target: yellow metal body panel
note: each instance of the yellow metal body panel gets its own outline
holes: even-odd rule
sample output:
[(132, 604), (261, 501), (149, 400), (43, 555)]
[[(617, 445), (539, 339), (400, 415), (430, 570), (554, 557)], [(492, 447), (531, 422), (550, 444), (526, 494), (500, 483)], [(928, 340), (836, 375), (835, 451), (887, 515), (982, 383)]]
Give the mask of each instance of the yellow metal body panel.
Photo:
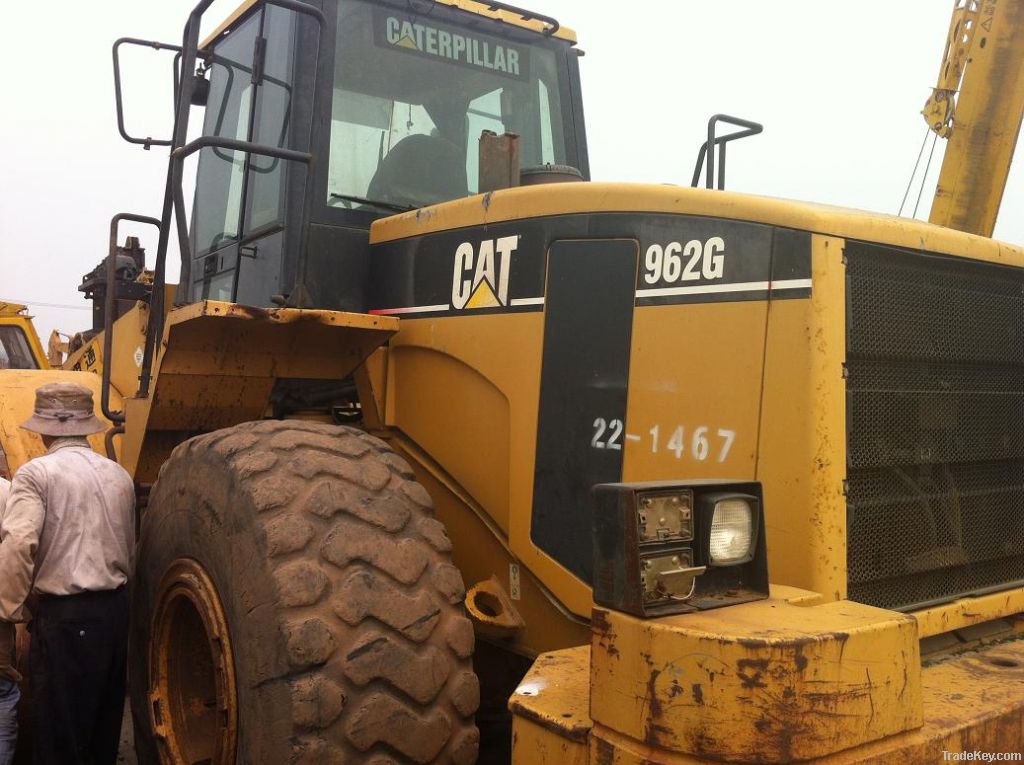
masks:
[[(524, 630), (509, 641), (509, 647), (528, 656), (579, 643), (587, 634), (586, 620), (574, 614), (587, 615), (592, 604), (590, 590), (532, 544), (530, 526), (543, 326), (542, 314), (480, 316), (468, 322), (457, 318), (403, 320), (387, 351), (386, 425), (397, 429), (392, 442), (410, 461), (435, 500), (437, 516), (446, 524), (454, 546), (453, 556), (468, 586), (495, 576), (508, 593), (521, 593), (513, 602), (527, 623)], [(510, 581), (510, 565), (521, 571), (518, 589)]]
[[(1018, 753), (1024, 740), (1024, 713), (1021, 709), (1020, 685), (1024, 678), (1024, 640), (965, 653), (925, 667), (922, 673), (922, 694), (925, 717), (922, 727), (835, 754), (808, 761), (821, 765), (888, 765), (892, 763), (919, 765), (953, 761), (950, 756), (967, 752)], [(599, 725), (591, 730), (589, 760), (579, 759), (579, 720), (572, 729), (559, 729), (559, 699), (549, 697), (542, 689), (527, 705), (518, 693), (512, 702), (514, 730), (524, 731), (547, 756), (542, 760), (532, 759), (527, 748), (513, 746), (514, 765), (541, 762), (545, 764), (590, 762), (596, 765), (703, 765), (722, 761), (677, 754), (645, 745)], [(582, 646), (577, 657), (577, 672), (585, 671), (589, 657)], [(557, 752), (557, 739), (561, 737), (566, 755), (562, 760), (547, 753)], [(535, 682), (544, 675), (531, 670), (523, 684)], [(551, 717), (547, 727), (534, 721)], [(767, 763), (775, 761), (761, 756), (755, 762)]]
[(1024, 586), (1012, 589), (980, 596), (962, 598), (950, 603), (935, 606), (914, 612), (920, 636), (924, 638), (979, 624), (1008, 615), (1024, 613)]
[(376, 243), (435, 232), (496, 222), (574, 213), (601, 212), (658, 212), (697, 215), (770, 224), (827, 235), (934, 252), (1011, 265), (1024, 266), (1024, 248), (909, 219), (815, 204), (722, 191), (625, 183), (576, 183), (514, 188), (471, 197), (379, 220), (371, 227), (371, 241)]
[[(549, 587), (563, 607), (582, 617), (591, 611), (591, 589), (536, 547), (529, 537), (534, 472), (545, 316), (539, 313), (480, 315), (469, 321), (454, 317), (401, 322), (401, 330), (389, 343), (386, 424), (396, 428), (440, 465), (453, 482), (463, 487), (471, 502), (484, 508), (511, 555)], [(481, 559), (488, 572), (480, 580), (509, 575), (499, 559)], [(540, 645), (520, 644), (519, 649), (529, 654), (541, 651)], [(456, 542), (455, 560), (460, 561), (461, 547)]]
[(392, 318), (318, 310), (253, 308), (229, 303), (205, 301), (171, 311), (166, 318), (162, 348), (154, 368), (153, 386), (148, 399), (127, 399), (123, 465), (141, 482), (151, 482), (172, 448), (191, 435), (263, 417), (276, 379), (284, 378), (342, 379), (365, 360), (367, 356), (397, 330), (398, 322)]
[(586, 765), (590, 762), (589, 745), (585, 742), (576, 742), (560, 737), (558, 733), (532, 720), (521, 717), (514, 717), (513, 724), (512, 762), (534, 765)]
[[(976, 16), (973, 39), (952, 117), (953, 122), (930, 215), (932, 223), (990, 237), (995, 225), (1024, 114), (1024, 0), (981, 0)], [(946, 71), (948, 63), (944, 60), (942, 72)]]
[[(134, 395), (138, 387), (145, 340), (145, 334), (149, 316), (149, 310), (147, 304), (139, 303), (115, 322), (113, 329), (113, 341), (111, 365), (111, 387), (123, 397)], [(100, 375), (106, 362), (103, 355), (104, 333), (101, 332), (65, 360), (64, 369), (88, 372)]]
[[(637, 307), (634, 312), (629, 381), (629, 403), (626, 417), (631, 433), (641, 436), (639, 440), (627, 440), (624, 446), (623, 481), (683, 479), (688, 477), (754, 480), (756, 472), (765, 325), (768, 315), (768, 301), (751, 301), (668, 306)], [(692, 448), (694, 435), (700, 436), (704, 428), (710, 447), (706, 455)], [(674, 449), (666, 447), (675, 434), (679, 435)]]
[(845, 269), (842, 261), (844, 240), (816, 235), (812, 241), (812, 296), (806, 300), (772, 301), (767, 326), (760, 432), (756, 478), (764, 483), (769, 570), (772, 580), (820, 593), (838, 601), (846, 596), (846, 503), (842, 486), (846, 475), (846, 391), (842, 373), (846, 352), (845, 311), (839, 308), (845, 304)]
[[(592, 763), (596, 765), (693, 765), (716, 762), (786, 763), (807, 756), (808, 747), (819, 753), (808, 760), (823, 765), (923, 765), (943, 761), (946, 752), (1018, 753), (1024, 741), (1024, 639), (1000, 642), (917, 665), (911, 623), (874, 608), (881, 620), (872, 623), (865, 606), (855, 606), (864, 618), (852, 632), (827, 632), (853, 616), (838, 604), (794, 609), (800, 594), (773, 589), (773, 594), (787, 596), (761, 605), (747, 604), (706, 614), (712, 646), (691, 644), (701, 627), (685, 617), (657, 621), (663, 625), (649, 630), (633, 619), (596, 620), (593, 647), (585, 645), (541, 655), (510, 699), (515, 735), (513, 765)], [(785, 640), (805, 629), (815, 637), (800, 648), (807, 664), (786, 666)], [(835, 681), (817, 682), (841, 666), (833, 652), (838, 643), (849, 675), (848, 694), (837, 696)], [(689, 749), (676, 746), (681, 737), (661, 728), (692, 730), (714, 715), (720, 720), (694, 737), (681, 739)], [(622, 675), (623, 683), (589, 684), (587, 675), (601, 667), (600, 673)], [(785, 602), (787, 607), (774, 609), (771, 630), (758, 623), (766, 616), (753, 611)], [(644, 654), (651, 646), (650, 635), (659, 634), (673, 648)], [(655, 673), (654, 656), (670, 657), (671, 667)], [(713, 691), (702, 681), (697, 704), (694, 681), (715, 675)], [(609, 726), (603, 714), (624, 722), (628, 732)], [(763, 672), (754, 654), (765, 649), (769, 645)], [(803, 674), (804, 688), (787, 694), (799, 674)], [(761, 726), (745, 724), (760, 712), (766, 713)], [(868, 740), (850, 748), (858, 728)], [(888, 737), (882, 731), (902, 725), (906, 728)], [(754, 616), (748, 628), (745, 617), (733, 618), (743, 611)], [(744, 655), (753, 663), (739, 667)]]
[(922, 714), (918, 667), (920, 660), (916, 626), (913, 618), (846, 601), (804, 607), (773, 599), (719, 610), (646, 621), (595, 607), (591, 668), (591, 717), (603, 726), (649, 746), (716, 759), (785, 761), (818, 757), (921, 726)]
[[(773, 582), (800, 587), (835, 602), (846, 598), (846, 388), (842, 370), (846, 354), (844, 237), (1024, 267), (1024, 249), (915, 221), (815, 205), (704, 190), (619, 184), (580, 183), (504, 190), (381, 220), (372, 226), (372, 243), (456, 229), (472, 230), (494, 222), (588, 212), (679, 213), (755, 222), (811, 231), (812, 292), (804, 299), (636, 307), (633, 317), (627, 416), (632, 437), (625, 442), (623, 480), (721, 477), (762, 480), (766, 493), (769, 569)], [(530, 530), (544, 318), (538, 313), (404, 319), (388, 351), (384, 423), (409, 439), (453, 488), (465, 493), (515, 561), (537, 578), (569, 613), (586, 619), (593, 604), (589, 587), (532, 543)], [(929, 609), (924, 635), (961, 628), (977, 622), (969, 599)], [(474, 553), (473, 577), (507, 576), (503, 559)], [(696, 461), (688, 440), (700, 426), (712, 442), (713, 456)], [(670, 433), (682, 426), (685, 444), (680, 457), (664, 446)], [(722, 431), (736, 434), (731, 449), (721, 462)], [(528, 655), (544, 648), (521, 641), (516, 647)], [(1009, 615), (986, 600), (988, 618)], [(1018, 611), (1019, 602), (999, 601)], [(654, 428), (662, 444), (654, 450)], [(457, 525), (461, 510), (447, 522)]]
[(0, 326), (13, 326), (21, 330), (27, 341), (33, 357), (38, 365), (38, 369), (48, 369), (50, 366), (44, 349), (32, 322), (32, 316), (26, 314), (27, 306), (15, 303), (0, 300)]
[[(526, 414), (538, 397), (543, 325), (541, 315), (491, 315), (467, 321), (457, 318), (402, 322), (401, 331), (390, 343), (387, 394), (387, 425), (396, 425), (425, 451), (433, 456), (474, 499), (486, 508), (504, 535), (515, 535), (516, 529), (510, 527), (510, 516), (525, 521), (531, 501), (533, 461), (526, 456), (532, 454), (536, 428), (536, 411), (531, 418)], [(523, 342), (524, 337), (536, 338), (536, 342)], [(452, 395), (438, 395), (439, 391), (450, 391)], [(511, 454), (523, 456), (512, 462)]]
[[(101, 379), (95, 374), (57, 370), (1, 370), (0, 375), (0, 457), (6, 457), (8, 477), (27, 461), (45, 453), (41, 438), (37, 434), (21, 429), (20, 425), (32, 415), (36, 389), (45, 384), (60, 381), (74, 382), (85, 386), (92, 391), (97, 405), (96, 415), (109, 425), (98, 410)], [(98, 453), (105, 454), (104, 432), (89, 436), (90, 445)], [(115, 392), (112, 396), (112, 404), (120, 406), (120, 397)], [(0, 458), (0, 468), (4, 460)]]
[(427, 489), (434, 501), (436, 517), (444, 523), (453, 544), (453, 561), (459, 569), (468, 588), (493, 577), (510, 597), (512, 604), (524, 622), (522, 629), (502, 640), (502, 647), (532, 658), (539, 653), (578, 644), (588, 639), (590, 628), (588, 621), (570, 613), (513, 551), (508, 541), (483, 509), (469, 496), (431, 458), (400, 434), (392, 433), (391, 443), (414, 467), (418, 479)]
[(533, 765), (584, 765), (589, 762), (589, 735), (592, 724), (589, 712), (589, 692), (580, 693), (580, 679), (588, 676), (590, 664), (590, 646), (579, 647), (547, 653), (538, 658), (510, 701), (510, 708), (514, 711), (512, 759), (513, 763), (529, 763)]

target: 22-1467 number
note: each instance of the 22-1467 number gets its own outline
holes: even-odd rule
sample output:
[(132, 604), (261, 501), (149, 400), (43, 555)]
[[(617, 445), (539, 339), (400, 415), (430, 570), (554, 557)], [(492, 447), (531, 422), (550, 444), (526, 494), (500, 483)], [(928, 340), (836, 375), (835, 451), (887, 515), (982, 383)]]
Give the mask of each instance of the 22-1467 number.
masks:
[[(713, 429), (709, 426), (697, 426), (689, 434), (686, 428), (680, 425), (671, 430), (655, 424), (649, 431), (651, 452), (655, 454), (662, 453), (672, 453), (678, 460), (687, 455), (700, 462), (713, 458), (721, 464), (727, 459), (736, 437), (735, 430), (721, 428)], [(622, 450), (624, 441), (639, 441), (643, 440), (640, 436), (625, 432), (624, 422), (618, 419), (607, 420), (601, 416), (593, 420), (593, 432), (590, 446), (595, 449)]]

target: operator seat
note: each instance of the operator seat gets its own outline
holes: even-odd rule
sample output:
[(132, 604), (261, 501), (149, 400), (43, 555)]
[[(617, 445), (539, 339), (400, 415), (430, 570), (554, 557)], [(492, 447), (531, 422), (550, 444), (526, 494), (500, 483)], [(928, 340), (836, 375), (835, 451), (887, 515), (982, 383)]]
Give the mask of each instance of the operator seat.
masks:
[(466, 159), (461, 149), (443, 137), (419, 134), (406, 137), (397, 143), (382, 160), (369, 184), (366, 195), (368, 199), (417, 207), (467, 196)]

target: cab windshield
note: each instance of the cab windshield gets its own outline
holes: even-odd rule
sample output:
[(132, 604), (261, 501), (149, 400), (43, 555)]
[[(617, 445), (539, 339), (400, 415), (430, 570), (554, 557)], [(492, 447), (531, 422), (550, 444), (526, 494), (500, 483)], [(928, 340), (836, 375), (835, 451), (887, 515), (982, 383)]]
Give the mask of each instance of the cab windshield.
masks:
[(420, 207), (478, 192), (478, 142), (482, 131), (519, 134), (521, 167), (566, 163), (567, 126), (559, 77), (560, 47), (569, 44), (508, 25), (502, 25), (433, 3), (410, 3), (395, 7), (355, 0), (340, 0), (330, 146), (328, 201), (331, 206), (394, 209)]
[(6, 326), (0, 325), (0, 370), (7, 369), (37, 369), (38, 365), (33, 355), (27, 339), (21, 328), (14, 326)]

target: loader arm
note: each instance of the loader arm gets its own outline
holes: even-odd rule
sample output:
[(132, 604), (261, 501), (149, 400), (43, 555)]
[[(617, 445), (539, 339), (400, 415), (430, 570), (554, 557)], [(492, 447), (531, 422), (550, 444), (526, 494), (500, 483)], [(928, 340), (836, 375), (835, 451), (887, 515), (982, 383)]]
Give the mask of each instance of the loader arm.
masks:
[(937, 85), (922, 113), (932, 130), (948, 141), (930, 216), (932, 223), (988, 237), (993, 233), (1024, 113), (1024, 0), (956, 0), (950, 31)]

